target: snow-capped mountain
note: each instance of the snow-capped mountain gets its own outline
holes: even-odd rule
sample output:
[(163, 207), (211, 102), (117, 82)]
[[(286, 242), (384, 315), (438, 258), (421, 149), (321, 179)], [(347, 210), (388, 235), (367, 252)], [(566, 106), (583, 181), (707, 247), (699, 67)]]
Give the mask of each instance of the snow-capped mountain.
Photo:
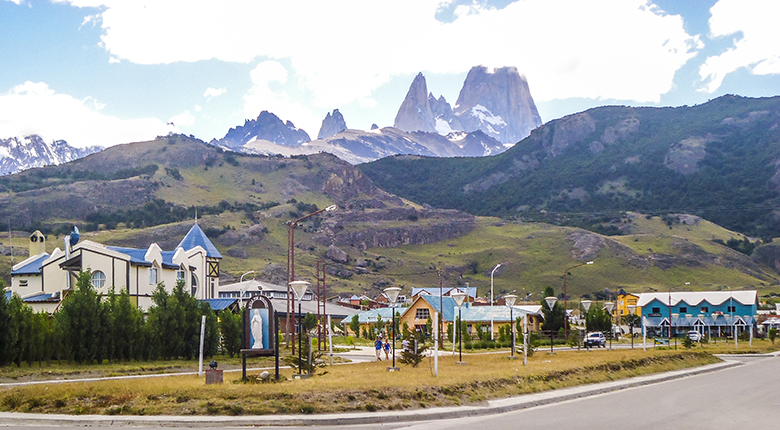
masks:
[(238, 126), (230, 129), (222, 139), (216, 140), (212, 140), (211, 144), (219, 146), (220, 145), (226, 146), (230, 148), (238, 148), (250, 142), (257, 140), (269, 141), (279, 145), (290, 146), (298, 146), (311, 140), (309, 135), (302, 129), (296, 128), (294, 124), (289, 120), (285, 123), (278, 117), (274, 114), (263, 110), (255, 120), (246, 120), (243, 126)]
[(38, 134), (22, 137), (14, 137), (6, 139), (0, 139), (0, 175), (12, 174), (27, 169), (65, 163), (105, 149), (98, 146), (83, 148), (75, 148), (62, 139), (46, 143)]
[(408, 132), (418, 131), (435, 132), (444, 135), (454, 131), (464, 131), (469, 132), (480, 130), (489, 136), (503, 143), (513, 144), (528, 136), (531, 131), (542, 124), (541, 119), (531, 95), (527, 81), (520, 75), (515, 67), (498, 68), (491, 71), (481, 65), (470, 70), (459, 95), (456, 105), (453, 109), (443, 97), (435, 98), (432, 93), (428, 93), (425, 77), (420, 73), (415, 77), (395, 119), (395, 127)]

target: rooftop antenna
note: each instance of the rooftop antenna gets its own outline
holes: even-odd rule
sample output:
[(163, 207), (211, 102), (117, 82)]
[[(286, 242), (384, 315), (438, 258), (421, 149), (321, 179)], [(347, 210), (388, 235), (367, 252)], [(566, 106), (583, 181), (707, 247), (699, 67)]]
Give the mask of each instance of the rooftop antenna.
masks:
[(197, 226), (198, 217), (197, 212), (197, 208), (195, 211), (195, 223)]

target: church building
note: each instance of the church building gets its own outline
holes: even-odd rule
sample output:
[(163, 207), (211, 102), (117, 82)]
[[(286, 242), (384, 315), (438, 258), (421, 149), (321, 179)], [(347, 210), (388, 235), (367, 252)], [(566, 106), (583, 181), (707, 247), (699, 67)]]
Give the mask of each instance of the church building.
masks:
[(11, 292), (18, 294), (36, 312), (43, 310), (52, 313), (58, 309), (64, 296), (75, 288), (76, 277), (81, 270), (92, 270), (92, 285), (99, 295), (107, 295), (113, 286), (117, 294), (124, 290), (128, 292), (132, 302), (145, 311), (152, 305), (151, 297), (158, 283), (163, 282), (167, 291), (172, 291), (178, 280), (184, 280), (187, 290), (199, 300), (219, 297), (219, 264), (223, 256), (196, 223), (172, 251), (164, 251), (154, 242), (145, 249), (139, 249), (110, 246), (87, 240), (81, 241), (65, 238), (64, 250), (57, 248), (50, 254), (45, 252), (45, 236), (36, 230), (30, 237), (30, 257), (13, 266), (11, 274)]

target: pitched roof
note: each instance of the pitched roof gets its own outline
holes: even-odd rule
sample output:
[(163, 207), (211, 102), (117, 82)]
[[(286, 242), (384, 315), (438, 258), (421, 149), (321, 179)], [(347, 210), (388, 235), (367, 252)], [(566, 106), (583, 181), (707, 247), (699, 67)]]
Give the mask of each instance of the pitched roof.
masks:
[[(393, 308), (386, 307), (384, 308), (379, 308), (361, 312), (356, 315), (358, 315), (358, 319), (361, 324), (372, 323), (377, 323), (377, 316), (381, 317), (382, 321), (389, 322), (392, 318), (392, 314)], [(403, 316), (409, 308), (405, 307), (394, 308), (400, 316)]]
[(189, 231), (177, 246), (176, 249), (180, 247), (185, 250), (189, 250), (198, 246), (200, 246), (205, 249), (208, 257), (223, 259), (221, 254), (212, 243), (200, 227), (196, 223)]
[[(442, 287), (442, 292), (445, 296), (449, 294), (454, 290), (458, 290), (466, 292), (468, 296), (473, 297), (477, 296), (477, 287)], [(424, 287), (420, 288), (414, 287), (412, 289), (412, 296), (415, 296), (421, 293), (426, 293), (432, 296), (438, 297), (440, 292), (439, 287)]]
[(732, 299), (743, 305), (750, 306), (756, 304), (757, 296), (757, 291), (753, 290), (747, 291), (710, 291), (688, 292), (668, 292), (640, 293), (637, 306), (643, 307), (655, 300), (666, 306), (676, 306), (679, 302), (684, 302), (688, 305), (692, 306), (696, 306), (705, 301), (712, 305), (720, 305)]
[(24, 298), (23, 301), (26, 302), (59, 302), (60, 298), (58, 294), (56, 295), (49, 293), (40, 294)]
[(29, 275), (40, 274), (43, 261), (49, 258), (49, 254), (43, 253), (36, 258), (31, 261), (29, 261), (23, 266), (11, 272), (11, 275)]
[(5, 296), (6, 302), (10, 301), (12, 297), (12, 293), (13, 294), (11, 290), (7, 290), (6, 292), (5, 290)]
[[(106, 246), (107, 249), (121, 253), (129, 256), (132, 264), (145, 266), (149, 266), (152, 264), (144, 259), (148, 249), (143, 249), (129, 248), (114, 246)], [(176, 269), (178, 266), (173, 263), (174, 251), (162, 251), (161, 255), (163, 259), (163, 265), (169, 268)]]
[(216, 311), (220, 311), (229, 307), (239, 300), (235, 298), (214, 298), (210, 299), (199, 300), (199, 302), (205, 302), (210, 305), (212, 310)]

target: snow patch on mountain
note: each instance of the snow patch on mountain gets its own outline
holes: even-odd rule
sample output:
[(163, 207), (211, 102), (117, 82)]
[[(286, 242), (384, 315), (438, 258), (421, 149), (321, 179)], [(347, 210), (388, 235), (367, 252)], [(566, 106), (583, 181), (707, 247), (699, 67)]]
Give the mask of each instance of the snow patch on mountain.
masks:
[(0, 139), (0, 175), (8, 175), (32, 168), (62, 164), (100, 151), (105, 148), (97, 146), (82, 148), (71, 147), (65, 140), (59, 140), (47, 142), (37, 135)]

